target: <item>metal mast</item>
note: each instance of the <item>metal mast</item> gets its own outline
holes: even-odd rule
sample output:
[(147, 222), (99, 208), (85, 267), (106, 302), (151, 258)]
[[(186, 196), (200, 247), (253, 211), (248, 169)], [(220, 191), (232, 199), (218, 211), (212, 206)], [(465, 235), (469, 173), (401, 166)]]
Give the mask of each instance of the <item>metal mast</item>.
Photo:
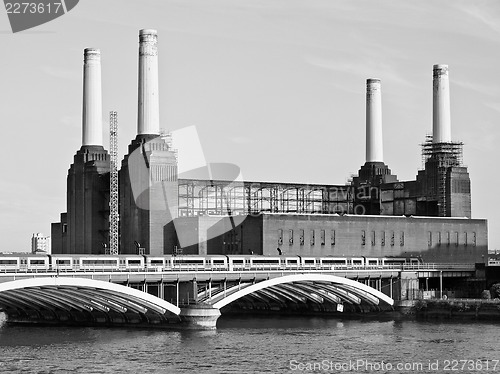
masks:
[(110, 113), (110, 185), (110, 199), (109, 203), (110, 207), (110, 213), (109, 218), (110, 222), (109, 229), (110, 227), (109, 236), (109, 251), (111, 255), (117, 255), (119, 252), (119, 241), (118, 232), (119, 214), (118, 207), (119, 209), (118, 200), (118, 169), (117, 165), (118, 159), (118, 144), (117, 133), (118, 129), (117, 112), (112, 110)]

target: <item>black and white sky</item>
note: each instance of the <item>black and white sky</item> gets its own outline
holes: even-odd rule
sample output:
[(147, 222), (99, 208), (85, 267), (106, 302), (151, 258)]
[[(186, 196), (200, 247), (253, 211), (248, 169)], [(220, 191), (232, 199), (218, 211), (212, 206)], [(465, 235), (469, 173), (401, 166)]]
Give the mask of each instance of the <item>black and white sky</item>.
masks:
[[(498, 210), (500, 119), (500, 2), (496, 0), (335, 0), (82, 0), (73, 10), (64, 16), (36, 28), (12, 34), (5, 10), (0, 11), (0, 117), (2, 146), (0, 150), (0, 232), (4, 251), (29, 251), (32, 233), (50, 234), (50, 223), (58, 221), (60, 212), (66, 211), (66, 174), (74, 155), (81, 145), (82, 76), (83, 48), (100, 48), (102, 58), (103, 117), (111, 110), (118, 110), (120, 159), (136, 133), (137, 95), (138, 31), (143, 28), (158, 29), (159, 40), (160, 122), (163, 129), (172, 131), (195, 126), (207, 162), (228, 162), (240, 166), (244, 180), (341, 184), (365, 162), (365, 83), (367, 78), (381, 78), (385, 161), (400, 180), (413, 180), (422, 163), (419, 145), (432, 130), (432, 68), (434, 64), (449, 64), (450, 73), (452, 139), (464, 142), (464, 163), (468, 166), (472, 182), (472, 216), (489, 220), (490, 249), (500, 249), (500, 217)], [(104, 138), (108, 138), (106, 124)]]

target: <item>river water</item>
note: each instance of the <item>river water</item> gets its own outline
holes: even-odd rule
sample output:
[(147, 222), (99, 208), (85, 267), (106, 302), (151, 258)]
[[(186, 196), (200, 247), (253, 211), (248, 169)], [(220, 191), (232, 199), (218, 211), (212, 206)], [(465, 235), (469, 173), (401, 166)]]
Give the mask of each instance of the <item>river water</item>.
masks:
[(465, 321), (461, 322), (355, 319), (336, 319), (309, 317), (227, 317), (221, 316), (217, 331), (187, 331), (107, 328), (41, 327), (7, 325), (0, 316), (0, 373), (201, 373), (388, 373), (414, 372), (423, 373), (462, 372), (500, 372), (500, 347), (498, 343), (500, 335), (500, 323)]

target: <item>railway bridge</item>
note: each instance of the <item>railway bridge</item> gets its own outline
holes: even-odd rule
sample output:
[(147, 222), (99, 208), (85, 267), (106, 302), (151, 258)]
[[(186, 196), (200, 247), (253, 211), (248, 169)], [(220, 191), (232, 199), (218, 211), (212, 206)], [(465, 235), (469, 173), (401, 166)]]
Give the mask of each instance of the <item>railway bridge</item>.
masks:
[(209, 271), (192, 270), (162, 271), (158, 269), (130, 269), (126, 271), (101, 271), (97, 269), (81, 271), (21, 271), (0, 273), (0, 308), (7, 316), (7, 321), (15, 323), (93, 325), (128, 325), (212, 329), (216, 327), (216, 322), (221, 313), (234, 311), (314, 313), (359, 313), (392, 310), (395, 301), (408, 298), (412, 290), (418, 289), (421, 279), (439, 279), (442, 288), (443, 279), (474, 276), (474, 265), (453, 265), (421, 264), (397, 268), (391, 266), (372, 269), (304, 269), (286, 270), (272, 269), (231, 271), (227, 270)]

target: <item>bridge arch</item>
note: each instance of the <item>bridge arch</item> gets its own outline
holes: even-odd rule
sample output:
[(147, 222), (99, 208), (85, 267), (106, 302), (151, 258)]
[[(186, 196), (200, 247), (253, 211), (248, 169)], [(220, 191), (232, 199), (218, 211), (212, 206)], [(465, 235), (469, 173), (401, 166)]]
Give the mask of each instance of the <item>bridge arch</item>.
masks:
[(119, 316), (118, 321), (124, 323), (132, 321), (141, 322), (135, 316), (146, 316), (147, 323), (159, 323), (168, 322), (167, 315), (171, 313), (179, 317), (180, 308), (158, 297), (136, 289), (114, 283), (84, 278), (62, 277), (42, 277), (10, 281), (0, 284), (0, 308), (9, 316), (22, 316), (27, 317), (37, 315), (39, 320), (60, 320), (64, 315), (64, 320), (69, 320), (77, 318), (91, 318), (93, 313), (98, 314), (103, 321), (114, 322), (112, 316)]
[[(394, 305), (394, 300), (380, 291), (366, 285), (353, 280), (333, 275), (309, 273), (280, 276), (253, 284), (233, 292), (224, 297), (214, 298), (213, 307), (219, 309), (245, 296), (267, 290), (271, 291), (275, 287), (286, 286), (286, 289), (275, 289), (280, 292), (291, 292), (295, 286), (297, 292), (296, 296), (302, 297), (308, 292), (313, 296), (313, 300), (319, 298), (328, 300), (337, 303), (347, 302), (348, 303), (358, 303), (362, 300), (371, 304), (378, 304), (378, 301), (382, 301), (391, 306)], [(310, 293), (317, 289), (317, 294)]]

